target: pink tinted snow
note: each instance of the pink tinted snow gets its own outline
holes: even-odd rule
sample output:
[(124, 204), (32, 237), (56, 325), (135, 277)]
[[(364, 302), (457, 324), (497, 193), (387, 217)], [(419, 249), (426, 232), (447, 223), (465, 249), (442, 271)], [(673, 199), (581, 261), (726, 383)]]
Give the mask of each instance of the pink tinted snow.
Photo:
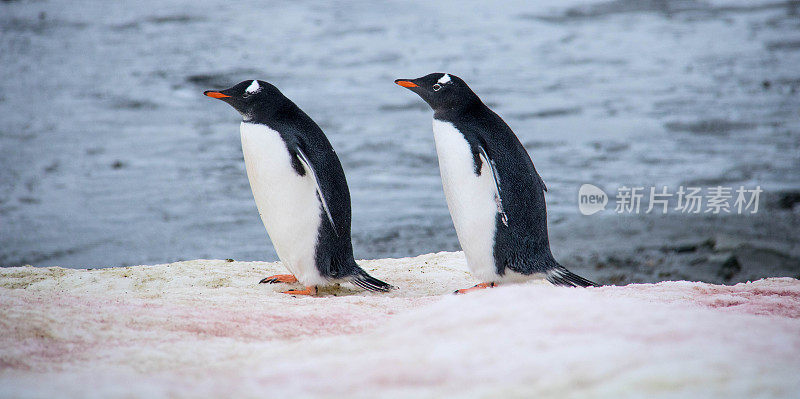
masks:
[[(388, 296), (356, 293), (318, 298), (295, 298), (278, 293), (273, 287), (211, 289), (201, 284), (172, 282), (166, 277), (164, 283), (177, 287), (158, 292), (120, 288), (89, 290), (84, 282), (70, 286), (67, 279), (53, 287), (33, 284), (23, 289), (0, 289), (0, 396), (52, 395), (74, 397), (95, 396), (252, 396), (266, 392), (277, 395), (369, 397), (378, 391), (396, 396), (491, 396), (500, 392), (525, 396), (559, 397), (566, 392), (596, 396), (660, 395), (666, 392), (683, 395), (788, 397), (800, 387), (796, 377), (800, 362), (800, 281), (786, 278), (727, 286), (682, 281), (582, 289), (533, 284), (502, 287), (453, 297), (449, 286), (421, 295), (402, 288)], [(133, 378), (147, 383), (119, 393), (119, 383)], [(125, 277), (108, 277), (109, 287), (124, 287)], [(416, 285), (442, 276), (422, 274)], [(88, 374), (94, 383), (84, 384)]]
[(652, 300), (681, 301), (693, 302), (713, 308), (729, 308), (737, 312), (761, 315), (772, 315), (793, 318), (800, 318), (800, 285), (796, 279), (784, 278), (782, 279), (771, 279), (767, 282), (763, 280), (755, 283), (746, 283), (729, 286), (682, 281), (676, 282), (667, 282), (656, 284), (628, 285), (625, 293), (629, 295), (635, 292), (641, 292), (635, 296)]

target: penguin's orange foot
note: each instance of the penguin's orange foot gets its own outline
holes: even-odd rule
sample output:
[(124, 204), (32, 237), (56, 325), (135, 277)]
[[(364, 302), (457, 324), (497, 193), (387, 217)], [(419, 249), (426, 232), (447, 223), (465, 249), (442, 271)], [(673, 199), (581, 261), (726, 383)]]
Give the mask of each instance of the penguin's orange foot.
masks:
[(307, 295), (312, 296), (317, 294), (317, 290), (316, 286), (307, 286), (305, 289), (301, 290), (290, 290), (282, 292), (282, 293), (286, 294), (295, 295)]
[(271, 284), (278, 283), (297, 283), (298, 279), (294, 275), (288, 274), (278, 274), (280, 275), (275, 275), (267, 277), (263, 279), (258, 283), (262, 284), (267, 283)]
[(457, 290), (453, 293), (456, 294), (464, 294), (473, 291), (482, 289), (495, 287), (497, 285), (493, 282), (490, 282), (486, 283), (481, 283), (469, 288)]

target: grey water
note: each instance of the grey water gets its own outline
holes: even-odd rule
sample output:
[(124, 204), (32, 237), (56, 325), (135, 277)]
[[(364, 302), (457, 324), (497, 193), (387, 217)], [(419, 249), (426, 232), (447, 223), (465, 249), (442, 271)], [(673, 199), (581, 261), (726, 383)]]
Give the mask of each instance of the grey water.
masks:
[(193, 258), (276, 259), (254, 205), (244, 169), (238, 132), (239, 115), (225, 105), (201, 95), (204, 90), (222, 88), (254, 77), (272, 82), (322, 126), (342, 160), (352, 195), (354, 244), (357, 258), (392, 257), (459, 249), (443, 196), (431, 131), (431, 112), (417, 96), (393, 84), (393, 79), (418, 77), (431, 72), (450, 72), (463, 78), (518, 134), (548, 186), (549, 218), (578, 218), (576, 191), (583, 182), (609, 188), (624, 185), (759, 185), (769, 192), (800, 189), (800, 16), (797, 2), (687, 1), (514, 2), (446, 1), (350, 1), (323, 3), (307, 1), (155, 1), (115, 2), (41, 0), (0, 2), (0, 265), (95, 267), (160, 263)]

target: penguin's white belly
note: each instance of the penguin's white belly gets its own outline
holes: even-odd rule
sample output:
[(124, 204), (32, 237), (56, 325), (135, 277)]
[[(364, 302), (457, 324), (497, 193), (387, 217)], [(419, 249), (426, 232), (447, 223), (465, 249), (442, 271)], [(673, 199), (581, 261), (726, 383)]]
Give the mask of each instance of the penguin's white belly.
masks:
[(316, 185), (311, 174), (307, 172), (304, 176), (298, 175), (292, 165), (291, 156), (285, 143), (278, 132), (264, 125), (242, 122), (240, 127), (243, 153), (249, 181), (260, 216), (276, 251), (283, 264), (305, 285), (323, 284), (326, 280), (322, 277), (316, 267), (315, 252), (321, 220), (321, 205), (316, 192)]
[(445, 196), (460, 244), (465, 254), (468, 266), (473, 275), (482, 281), (496, 281), (497, 275), (493, 253), (495, 239), (497, 207), (495, 185), (490, 168), (486, 163), (482, 163), (480, 177), (474, 173), (474, 159), (468, 142), (452, 123), (441, 121), (434, 119), (433, 124), (434, 139), (439, 161), (440, 170)]

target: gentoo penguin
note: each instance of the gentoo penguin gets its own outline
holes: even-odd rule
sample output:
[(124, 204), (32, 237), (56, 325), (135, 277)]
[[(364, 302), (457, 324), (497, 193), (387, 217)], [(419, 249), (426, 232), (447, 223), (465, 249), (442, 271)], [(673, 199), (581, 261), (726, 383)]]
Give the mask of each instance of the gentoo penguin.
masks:
[(205, 91), (204, 95), (227, 102), (244, 117), (240, 127), (243, 153), (248, 177), (259, 213), (280, 260), (292, 274), (270, 276), (260, 281), (264, 283), (292, 283), (299, 282), (306, 287), (302, 290), (290, 290), (283, 293), (298, 295), (316, 295), (318, 286), (336, 282), (348, 281), (362, 288), (373, 291), (388, 291), (392, 286), (367, 274), (354, 260), (351, 239), (351, 214), (350, 193), (339, 158), (321, 129), (309, 116), (271, 84), (258, 80), (248, 80), (222, 91)]
[(555, 285), (572, 286), (596, 286), (596, 284), (570, 272), (553, 258), (549, 245), (544, 193), (547, 189), (524, 147), (503, 119), (487, 107), (462, 79), (450, 74), (435, 73), (416, 79), (397, 79), (395, 83), (411, 90), (429, 104), (434, 112), (433, 129), (444, 192), (460, 244), (465, 253), (468, 266), (472, 274), (483, 282), (471, 288), (455, 291), (460, 294), (476, 289), (492, 287), (499, 283), (544, 277)]

